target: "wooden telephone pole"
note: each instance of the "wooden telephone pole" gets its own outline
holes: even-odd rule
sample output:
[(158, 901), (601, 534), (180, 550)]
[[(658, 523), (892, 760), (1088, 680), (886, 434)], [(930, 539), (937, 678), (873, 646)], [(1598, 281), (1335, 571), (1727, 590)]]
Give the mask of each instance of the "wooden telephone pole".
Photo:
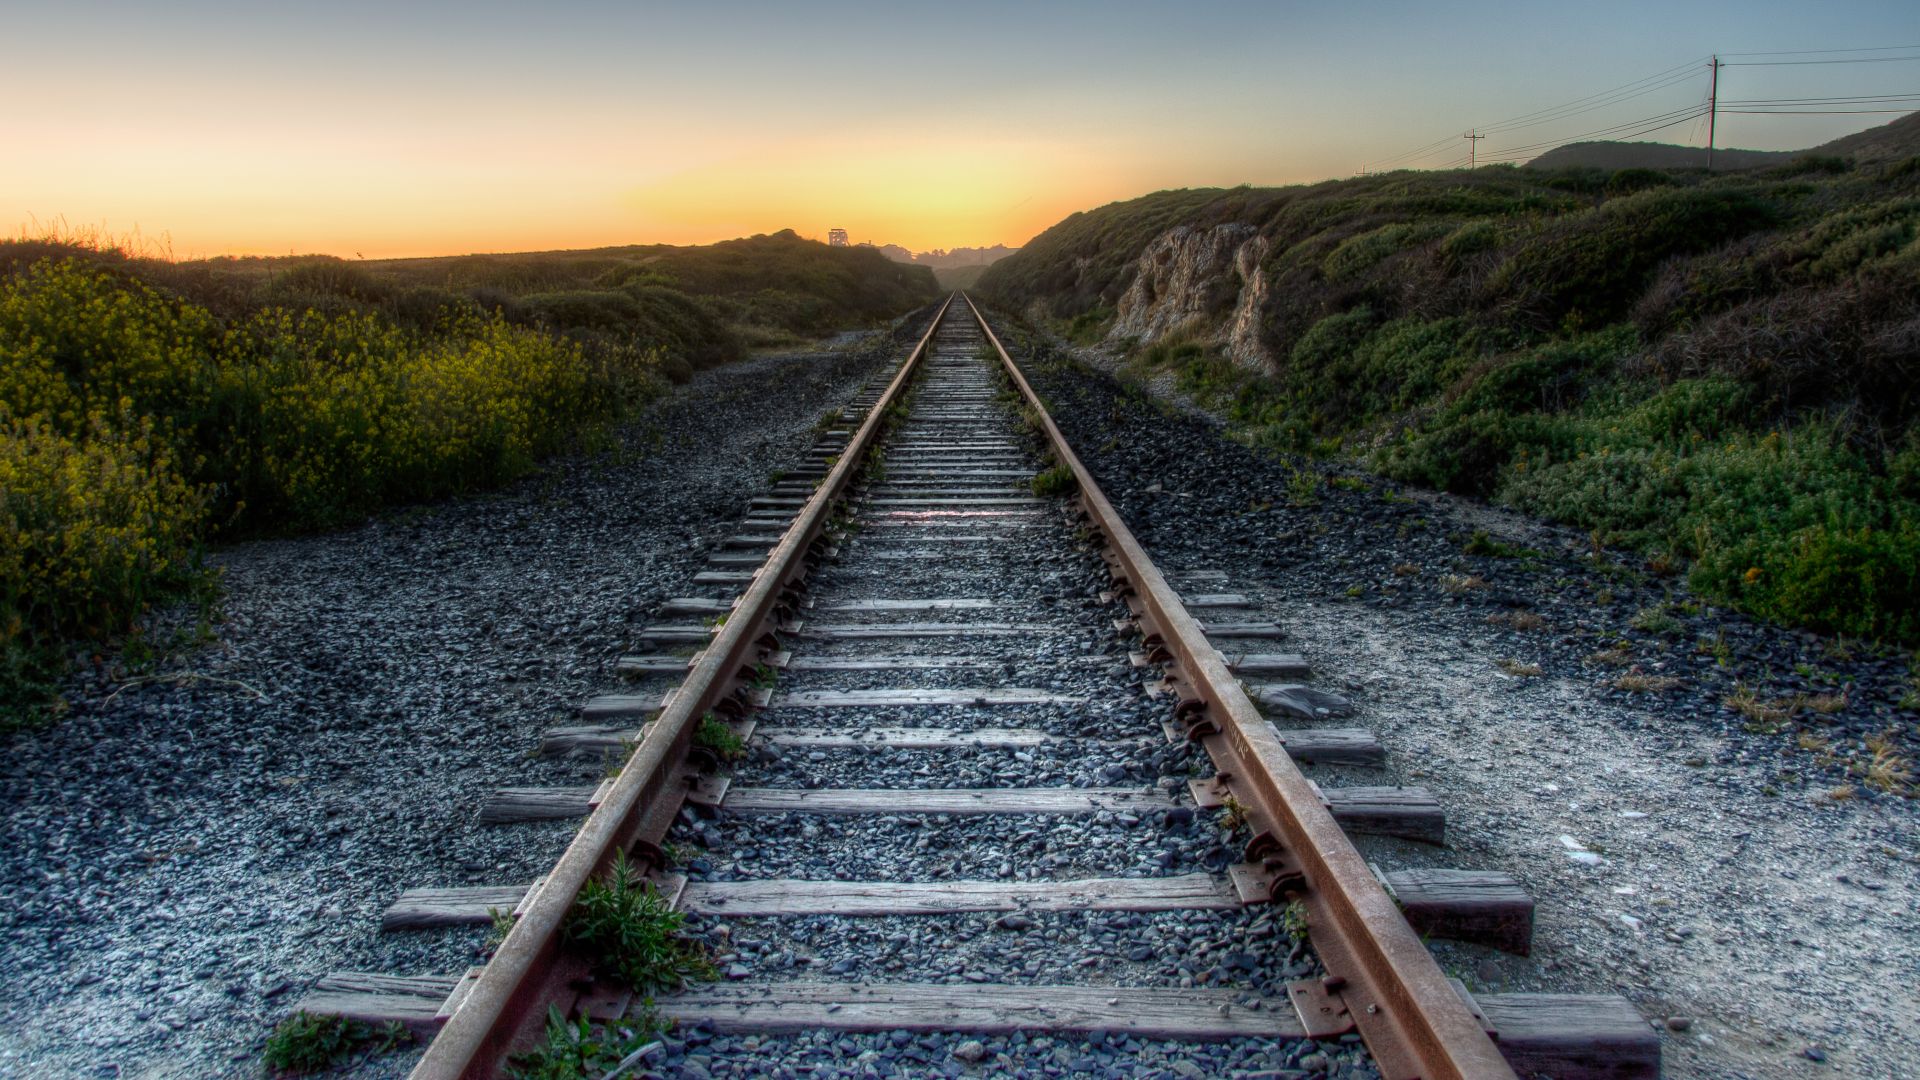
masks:
[(1717, 77), (1719, 69), (1722, 65), (1716, 54), (1711, 58), (1710, 63), (1709, 136), (1708, 161), (1708, 168), (1710, 172), (1714, 169), (1715, 146), (1715, 129), (1717, 117)]
[(1471, 131), (1462, 137), (1469, 141), (1469, 169), (1473, 170), (1477, 164), (1477, 141), (1488, 137)]

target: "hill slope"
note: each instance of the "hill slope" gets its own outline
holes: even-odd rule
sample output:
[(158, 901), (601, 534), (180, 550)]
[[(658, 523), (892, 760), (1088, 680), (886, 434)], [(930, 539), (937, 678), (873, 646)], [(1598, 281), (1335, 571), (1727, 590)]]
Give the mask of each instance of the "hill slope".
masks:
[(1878, 166), (1816, 161), (1733, 175), (1496, 167), (1471, 172), (1387, 174), (1294, 188), (1168, 191), (1070, 216), (982, 275), (979, 291), (1086, 342), (1105, 341), (1220, 406), (1249, 438), (1276, 448), (1349, 457), (1395, 478), (1486, 497), (1592, 530), (1599, 541), (1647, 550), (1662, 566), (1690, 563), (1695, 587), (1781, 621), (1870, 636), (1920, 641), (1920, 158)]
[[(1842, 157), (1864, 162), (1898, 159), (1920, 154), (1920, 113), (1912, 113), (1895, 121), (1801, 151), (1764, 151), (1724, 148), (1715, 151), (1714, 166), (1717, 170), (1738, 170), (1786, 164), (1800, 157)], [(1706, 167), (1705, 148), (1653, 142), (1574, 142), (1548, 151), (1527, 163), (1529, 168), (1548, 169), (1576, 167), (1613, 169), (1630, 168), (1679, 169)]]

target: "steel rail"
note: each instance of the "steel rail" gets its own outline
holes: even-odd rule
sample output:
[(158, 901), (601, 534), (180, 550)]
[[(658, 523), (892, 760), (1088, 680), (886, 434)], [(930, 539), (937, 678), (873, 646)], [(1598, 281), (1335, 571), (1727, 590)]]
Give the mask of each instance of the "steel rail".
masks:
[(492, 1080), (509, 1054), (532, 1044), (545, 1022), (545, 1004), (560, 997), (589, 972), (585, 958), (568, 955), (561, 940), (564, 921), (582, 887), (620, 855), (644, 844), (658, 845), (699, 776), (686, 762), (698, 721), (742, 685), (741, 674), (750, 672), (788, 588), (807, 572), (805, 556), (823, 532), (833, 507), (855, 476), (894, 403), (926, 355), (933, 335), (954, 303), (951, 294), (820, 485), (790, 525), (758, 575), (665, 709), (653, 721), (597, 808), (593, 810), (547, 877), (525, 904), (520, 917), (410, 1074), (412, 1080)]
[(1296, 1002), (1305, 1018), (1324, 1004), (1339, 1029), (1350, 1019), (1387, 1080), (1510, 1080), (1516, 1075), (1465, 1000), (1457, 993), (1282, 743), (1070, 446), (1025, 377), (972, 300), (962, 295), (1013, 383), (1033, 411), (1054, 454), (1079, 483), (1079, 504), (1109, 543), (1106, 557), (1149, 643), (1169, 653), (1182, 716), (1204, 715), (1219, 732), (1205, 738), (1221, 778), (1249, 812), (1257, 838), (1249, 857), (1258, 859), (1264, 849), (1266, 870), (1307, 910), (1310, 939), (1328, 973), (1316, 989), (1321, 996), (1312, 1006)]

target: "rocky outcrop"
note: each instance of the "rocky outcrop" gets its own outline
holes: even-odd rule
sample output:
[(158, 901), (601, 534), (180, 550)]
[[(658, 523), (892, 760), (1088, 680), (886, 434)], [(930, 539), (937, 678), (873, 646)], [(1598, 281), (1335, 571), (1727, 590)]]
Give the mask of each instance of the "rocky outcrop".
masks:
[(1152, 241), (1141, 254), (1131, 285), (1119, 301), (1110, 335), (1151, 343), (1180, 328), (1220, 343), (1235, 362), (1252, 367), (1264, 366), (1268, 359), (1259, 331), (1260, 311), (1266, 295), (1266, 283), (1259, 270), (1268, 243), (1250, 224), (1230, 223), (1203, 229), (1185, 225), (1176, 226)]

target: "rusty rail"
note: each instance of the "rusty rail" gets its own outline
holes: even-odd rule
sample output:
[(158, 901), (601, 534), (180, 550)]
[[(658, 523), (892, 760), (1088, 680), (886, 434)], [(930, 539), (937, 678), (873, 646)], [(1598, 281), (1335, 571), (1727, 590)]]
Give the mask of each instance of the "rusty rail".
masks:
[(789, 527), (762, 570), (665, 709), (651, 724), (614, 782), (535, 893), (467, 996), (461, 1001), (410, 1074), (413, 1080), (492, 1080), (509, 1054), (533, 1043), (545, 1021), (545, 1006), (569, 993), (569, 985), (587, 974), (587, 963), (562, 949), (562, 925), (581, 888), (620, 853), (655, 851), (699, 775), (686, 761), (698, 720), (730, 699), (767, 646), (790, 587), (807, 572), (807, 552), (820, 540), (834, 504), (854, 478), (886, 415), (926, 354), (932, 337), (954, 302), (951, 294), (812, 497)]
[(1024, 400), (1035, 412), (1052, 451), (1079, 483), (1079, 504), (1107, 540), (1106, 559), (1151, 648), (1174, 667), (1170, 676), (1182, 702), (1177, 711), (1213, 757), (1221, 780), (1248, 812), (1256, 836), (1247, 853), (1275, 895), (1292, 894), (1307, 910), (1310, 938), (1329, 976), (1314, 985), (1294, 987), (1295, 1003), (1310, 1028), (1328, 1034), (1357, 1029), (1387, 1080), (1511, 1080), (1515, 1074), (1473, 1012), (1454, 989), (1281, 742), (1072, 449), (1043, 404), (969, 296), (965, 300)]

